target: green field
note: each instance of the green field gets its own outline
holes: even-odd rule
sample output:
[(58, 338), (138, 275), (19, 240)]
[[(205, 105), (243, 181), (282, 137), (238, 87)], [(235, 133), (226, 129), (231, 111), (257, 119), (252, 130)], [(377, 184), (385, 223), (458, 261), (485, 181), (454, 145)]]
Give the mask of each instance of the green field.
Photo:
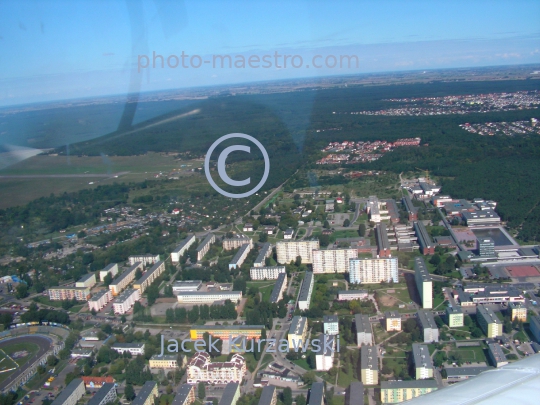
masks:
[[(16, 369), (25, 364), (39, 351), (39, 347), (32, 343), (13, 343), (0, 349), (0, 382), (1, 382), (8, 378), (15, 370), (5, 371), (14, 368)], [(24, 352), (24, 351), (28, 353), (22, 357), (12, 358), (18, 352)]]

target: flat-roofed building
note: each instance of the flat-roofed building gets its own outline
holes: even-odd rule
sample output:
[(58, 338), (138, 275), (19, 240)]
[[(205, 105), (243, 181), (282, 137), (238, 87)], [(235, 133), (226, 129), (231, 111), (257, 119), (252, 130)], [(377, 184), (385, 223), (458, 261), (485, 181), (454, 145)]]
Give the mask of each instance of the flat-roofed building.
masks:
[(253, 240), (247, 236), (243, 235), (237, 235), (232, 238), (227, 238), (223, 240), (222, 245), (224, 250), (231, 250), (236, 249), (243, 246), (245, 244), (249, 244), (251, 249), (253, 246)]
[(51, 404), (52, 405), (75, 405), (82, 397), (85, 393), (85, 386), (82, 379), (77, 378), (73, 380), (62, 390)]
[(446, 374), (446, 379), (449, 383), (452, 382), (457, 382), (465, 380), (476, 376), (485, 371), (493, 370), (494, 368), (490, 366), (483, 366), (481, 367), (449, 367), (444, 369), (444, 374)]
[(140, 290), (132, 289), (131, 288), (124, 291), (117, 297), (113, 303), (114, 314), (121, 315), (127, 313), (133, 306), (135, 303), (141, 299)]
[(437, 390), (438, 388), (436, 380), (413, 380), (409, 381), (381, 381), (381, 401), (383, 404), (392, 403), (401, 403)]
[[(176, 369), (183, 366), (182, 362), (178, 363), (178, 355), (171, 355), (173, 354), (168, 355), (164, 354), (160, 356), (156, 354), (151, 357), (149, 361), (149, 365), (151, 369)], [(183, 356), (183, 357), (185, 361), (185, 356)]]
[(89, 287), (87, 288), (92, 288), (96, 283), (96, 274), (94, 273), (91, 273), (87, 274), (82, 277), (76, 282), (75, 287), (80, 288)]
[(502, 349), (500, 344), (496, 343), (489, 343), (488, 346), (488, 353), (494, 367), (498, 368), (508, 364), (508, 361)]
[(107, 289), (108, 290), (102, 290), (92, 295), (92, 296), (88, 301), (90, 311), (94, 310), (99, 311), (103, 309), (112, 299), (112, 295), (111, 291)]
[(117, 343), (119, 342), (112, 344), (111, 348), (121, 354), (125, 352), (129, 352), (132, 356), (142, 355), (144, 354), (145, 344), (143, 343)]
[(359, 347), (363, 345), (373, 345), (373, 336), (371, 324), (368, 315), (359, 314), (355, 314), (355, 322), (356, 334), (357, 346)]
[(286, 273), (286, 270), (285, 266), (264, 266), (262, 267), (252, 267), (250, 270), (250, 276), (252, 280), (276, 280), (281, 273)]
[(109, 274), (114, 278), (118, 273), (119, 269), (118, 268), (118, 264), (116, 263), (110, 263), (99, 272), (100, 281), (103, 282), (105, 281), (105, 277)]
[(342, 301), (361, 300), (368, 298), (368, 291), (366, 290), (342, 290), (338, 291), (338, 301)]
[(450, 307), (450, 306), (446, 308), (446, 314), (449, 328), (450, 327), (463, 327), (464, 325), (464, 314), (460, 306), (454, 306)]
[(147, 266), (152, 265), (159, 261), (160, 259), (159, 255), (145, 254), (147, 255), (137, 255), (129, 256), (128, 258), (130, 266), (132, 266), (140, 262), (143, 266)]
[(307, 318), (299, 316), (294, 316), (291, 323), (288, 333), (288, 337), (289, 349), (292, 350), (296, 348), (299, 348), (306, 339), (308, 327)]
[(415, 279), (416, 285), (419, 293), (423, 308), (427, 309), (431, 309), (433, 306), (433, 291), (432, 278), (425, 263), (423, 258), (419, 257), (414, 258)]
[(326, 249), (328, 250), (317, 249), (313, 250), (313, 274), (334, 273), (344, 273), (349, 271), (349, 260), (359, 257), (356, 249), (346, 248), (341, 248), (339, 249)]
[(109, 286), (110, 291), (112, 292), (113, 296), (120, 294), (135, 278), (136, 272), (139, 268), (142, 272), (143, 268), (143, 262), (137, 262), (132, 265), (115, 279), (113, 281)]
[(254, 267), (263, 267), (265, 266), (266, 258), (270, 257), (272, 253), (272, 248), (270, 243), (266, 241), (262, 246), (254, 262)]
[(263, 387), (260, 399), (259, 400), (258, 405), (277, 405), (277, 391), (275, 386), (269, 385), (264, 387)]
[(346, 391), (345, 398), (345, 405), (364, 405), (364, 386), (362, 382), (355, 381), (351, 383)]
[(298, 308), (301, 310), (309, 310), (310, 304), (314, 283), (314, 276), (312, 272), (306, 271), (301, 285), (300, 290), (298, 297)]
[(527, 310), (526, 306), (521, 303), (517, 302), (511, 302), (508, 306), (508, 310), (510, 313), (511, 317), (511, 321), (518, 320), (518, 321), (523, 323), (527, 321)]
[(339, 334), (339, 320), (337, 315), (326, 315), (324, 316), (323, 317), (323, 330), (324, 334), (329, 335), (335, 335)]
[(294, 229), (290, 228), (288, 228), (288, 229), (284, 231), (284, 240), (292, 240), (294, 236), (295, 232)]
[(390, 244), (388, 236), (387, 229), (385, 224), (377, 224), (375, 228), (375, 232), (377, 245), (377, 251), (378, 257), (384, 258), (391, 257), (391, 253)]
[(237, 382), (231, 382), (226, 385), (223, 391), (223, 393), (218, 405), (235, 405), (240, 397), (240, 384)]
[(413, 343), (412, 348), (412, 357), (415, 370), (415, 376), (416, 380), (426, 379), (433, 378), (434, 374), (434, 368), (432, 360), (430, 356), (428, 346), (416, 343)]
[(313, 250), (319, 249), (319, 240), (303, 240), (301, 241), (278, 241), (276, 245), (277, 259), (278, 263), (283, 264), (288, 264), (292, 261), (296, 261), (296, 257), (300, 256), (303, 264), (313, 264)]
[(227, 340), (231, 338), (233, 339), (240, 336), (250, 339), (260, 339), (262, 333), (262, 329), (266, 329), (264, 325), (205, 325), (194, 327), (190, 330), (190, 339), (195, 340), (204, 338), (204, 333), (207, 333), (217, 339)]
[(171, 260), (173, 264), (178, 264), (183, 255), (185, 254), (194, 243), (196, 243), (196, 239), (195, 235), (191, 235), (187, 237), (171, 252)]
[(419, 221), (415, 221), (413, 224), (418, 243), (420, 247), (420, 250), (423, 255), (433, 255), (435, 252), (435, 244), (424, 226), (423, 222)]
[(315, 382), (314, 382), (309, 392), (308, 405), (324, 405), (324, 387), (323, 383)]
[(236, 269), (242, 265), (247, 257), (251, 249), (251, 245), (246, 243), (242, 245), (229, 264), (229, 270), (234, 269)]
[(273, 303), (277, 303), (283, 298), (283, 294), (287, 287), (287, 277), (286, 273), (280, 273), (273, 288), (270, 298), (270, 302)]
[(364, 385), (378, 385), (379, 381), (378, 357), (377, 348), (374, 346), (368, 346), (366, 345), (361, 347), (361, 380)]
[(109, 403), (113, 403), (117, 397), (116, 387), (114, 383), (106, 383), (102, 385), (102, 386), (89, 401), (87, 405), (105, 405)]
[(402, 325), (401, 314), (396, 311), (389, 311), (385, 313), (385, 319), (386, 331), (401, 331)]
[(419, 310), (417, 313), (417, 317), (418, 325), (423, 334), (424, 343), (439, 342), (439, 330), (437, 326), (433, 315), (431, 311)]
[(472, 212), (468, 211), (463, 211), (461, 214), (467, 226), (490, 225), (496, 225), (500, 224), (500, 218), (494, 210), (490, 208), (485, 210), (476, 210)]
[[(316, 371), (326, 371), (330, 370), (333, 366), (334, 353), (335, 347), (335, 336), (329, 336), (324, 334), (320, 334), (318, 338), (319, 342), (319, 347), (313, 347), (311, 351), (315, 354), (316, 366)], [(333, 346), (329, 348), (324, 344)]]
[(154, 399), (159, 396), (158, 388), (158, 384), (154, 381), (146, 381), (139, 392), (138, 392), (136, 398), (132, 401), (132, 405), (154, 405)]
[(143, 274), (141, 278), (134, 283), (134, 288), (140, 290), (141, 294), (165, 271), (165, 263), (162, 261), (158, 261), (148, 270)]
[(172, 405), (191, 405), (196, 399), (195, 389), (195, 385), (183, 384), (179, 389), (176, 394), (171, 404)]
[(187, 366), (187, 382), (191, 384), (202, 382), (210, 384), (226, 384), (232, 382), (240, 383), (245, 375), (247, 370), (245, 359), (239, 354), (234, 354), (230, 361), (222, 362), (212, 362), (209, 354), (205, 352), (197, 352), (191, 359)]
[(482, 258), (488, 259), (489, 258), (496, 258), (497, 256), (495, 252), (495, 244), (494, 240), (490, 237), (485, 237), (481, 238), (477, 238), (477, 247), (479, 255)]
[(408, 214), (408, 220), (411, 221), (416, 221), (418, 218), (418, 208), (414, 206), (410, 197), (408, 193), (402, 198), (402, 201), (406, 210)]
[(48, 289), (49, 299), (53, 301), (56, 300), (68, 300), (87, 301), (90, 297), (90, 287), (52, 287)]
[(367, 206), (367, 212), (371, 221), (377, 223), (381, 222), (381, 215), (379, 202), (377, 197), (375, 196), (369, 196)]
[(476, 311), (477, 322), (481, 328), (488, 338), (494, 338), (503, 335), (503, 326), (502, 322), (493, 311), (492, 309), (483, 305), (478, 305)]
[(177, 294), (183, 292), (195, 292), (199, 290), (202, 286), (202, 280), (186, 280), (182, 281), (175, 281), (172, 285), (173, 294)]
[(536, 342), (540, 343), (540, 316), (536, 315), (530, 317), (530, 329), (536, 341)]
[(397, 258), (379, 258), (373, 259), (365, 258), (351, 259), (350, 262), (349, 275), (351, 284), (372, 283), (388, 282), (392, 281), (396, 283), (398, 282), (398, 263)]
[(198, 246), (196, 250), (197, 254), (197, 261), (201, 261), (208, 252), (209, 251), (212, 244), (215, 243), (216, 239), (215, 235), (212, 233), (208, 233), (205, 238)]
[(216, 291), (206, 292), (198, 291), (194, 292), (192, 291), (187, 292), (182, 292), (178, 293), (177, 297), (178, 303), (189, 304), (209, 304), (218, 301), (230, 300), (234, 303), (238, 303), (242, 297), (242, 291)]

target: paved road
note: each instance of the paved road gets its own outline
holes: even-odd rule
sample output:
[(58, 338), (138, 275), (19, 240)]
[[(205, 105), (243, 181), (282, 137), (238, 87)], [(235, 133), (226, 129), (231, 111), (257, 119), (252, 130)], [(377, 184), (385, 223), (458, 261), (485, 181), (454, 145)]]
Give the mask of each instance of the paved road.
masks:
[(27, 344), (32, 343), (38, 346), (39, 348), (38, 352), (34, 356), (33, 358), (26, 362), (23, 366), (19, 368), (14, 372), (5, 380), (0, 383), (0, 391), (2, 391), (18, 377), (22, 374), (33, 364), (35, 360), (44, 355), (52, 346), (52, 340), (44, 336), (36, 335), (31, 336), (26, 336), (16, 337), (0, 341), (0, 349), (12, 344)]

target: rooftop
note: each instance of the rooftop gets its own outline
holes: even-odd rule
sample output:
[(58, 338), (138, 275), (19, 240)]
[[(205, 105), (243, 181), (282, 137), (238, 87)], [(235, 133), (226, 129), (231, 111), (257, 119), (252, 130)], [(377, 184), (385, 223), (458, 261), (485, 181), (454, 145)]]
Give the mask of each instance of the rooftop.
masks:
[(259, 405), (271, 405), (273, 399), (275, 394), (276, 388), (275, 386), (269, 385), (263, 388), (258, 404)]
[(103, 400), (109, 393), (111, 390), (115, 389), (115, 384), (113, 383), (106, 383), (102, 385), (102, 386), (89, 401), (87, 405), (99, 405)]
[(239, 388), (239, 384), (231, 382), (232, 383), (228, 383), (223, 391), (223, 394), (220, 401), (219, 400), (219, 405), (231, 405), (236, 394)]
[(83, 384), (84, 386), (83, 380), (79, 378), (75, 378), (77, 379), (72, 380), (58, 395), (51, 405), (63, 405), (66, 401), (81, 384)]
[(163, 261), (158, 261), (148, 270), (146, 271), (140, 279), (136, 281), (136, 284), (141, 284), (145, 282), (148, 278), (150, 278), (155, 271), (158, 270), (159, 267), (163, 265)]
[(433, 368), (433, 363), (429, 353), (428, 346), (416, 343), (412, 344), (412, 350), (415, 367)]
[(172, 402), (171, 405), (183, 405), (188, 397), (190, 393), (194, 388), (194, 385), (187, 384), (183, 384), (179, 389)]
[(361, 369), (378, 370), (378, 357), (377, 348), (373, 346), (361, 346)]
[(298, 297), (298, 301), (306, 301), (308, 300), (309, 292), (310, 288), (311, 290), (311, 285), (313, 282), (313, 272), (305, 272), (304, 280), (303, 280)]
[(153, 381), (146, 381), (139, 392), (136, 397), (132, 402), (132, 405), (144, 405), (146, 401), (151, 394), (153, 390), (157, 385), (157, 383)]

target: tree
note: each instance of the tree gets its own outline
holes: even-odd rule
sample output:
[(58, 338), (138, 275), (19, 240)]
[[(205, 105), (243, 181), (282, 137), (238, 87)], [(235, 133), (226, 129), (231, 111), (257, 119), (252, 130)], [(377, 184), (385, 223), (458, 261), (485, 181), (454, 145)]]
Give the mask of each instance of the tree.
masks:
[(147, 289), (147, 294), (148, 306), (152, 306), (159, 297), (159, 288), (156, 282)]
[(47, 365), (51, 367), (53, 367), (58, 363), (58, 359), (53, 355), (49, 355), (47, 358)]
[(206, 395), (206, 391), (205, 384), (202, 382), (201, 381), (198, 385), (198, 395), (199, 399), (203, 400), (204, 399)]
[(124, 314), (123, 316), (122, 314), (121, 318), (120, 318), (122, 323), (125, 323), (127, 319)]
[(267, 233), (263, 231), (259, 236), (259, 242), (263, 243), (268, 242), (268, 235)]
[(20, 283), (16, 288), (16, 296), (18, 299), (22, 299), (27, 297), (28, 295), (28, 288), (26, 284), (22, 283)]
[(295, 265), (298, 267), (300, 267), (302, 263), (302, 258), (301, 256), (297, 256), (295, 261)]
[(330, 227), (330, 225), (328, 221), (326, 219), (323, 224), (323, 226), (325, 229), (329, 229)]
[(130, 401), (134, 399), (135, 397), (135, 392), (132, 384), (127, 384), (124, 391), (125, 398)]
[(104, 278), (104, 283), (107, 288), (112, 282), (113, 280), (113, 277), (111, 273), (107, 273), (107, 274)]
[(40, 364), (37, 368), (37, 370), (38, 374), (42, 375), (46, 373), (46, 371), (47, 371), (45, 366), (41, 365)]
[(316, 380), (316, 376), (314, 372), (312, 371), (307, 371), (302, 377), (302, 379), (305, 385), (309, 385), (313, 384)]
[(441, 263), (441, 259), (440, 255), (436, 254), (432, 256), (433, 257), (429, 260), (429, 264), (430, 263), (436, 266), (440, 264)]
[(345, 219), (344, 223), (343, 221), (343, 226), (345, 227), (349, 227), (350, 225), (350, 221), (349, 219)]
[(293, 399), (292, 395), (292, 391), (290, 387), (286, 387), (283, 391), (282, 396), (282, 401), (284, 404), (285, 405), (292, 405)]
[(366, 232), (366, 225), (363, 223), (359, 224), (358, 233), (360, 237), (364, 237)]
[(97, 312), (93, 307), (91, 311), (92, 316), (96, 316), (97, 314)]
[(296, 405), (307, 405), (307, 403), (306, 399), (304, 395), (301, 394), (295, 397), (295, 399)]

